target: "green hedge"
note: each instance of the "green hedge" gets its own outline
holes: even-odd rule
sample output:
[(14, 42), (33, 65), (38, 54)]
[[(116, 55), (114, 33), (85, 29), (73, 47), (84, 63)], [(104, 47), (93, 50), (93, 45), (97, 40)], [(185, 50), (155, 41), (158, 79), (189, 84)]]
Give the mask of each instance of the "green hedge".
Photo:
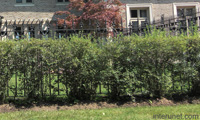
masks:
[(13, 41), (9, 40), (0, 42), (0, 98), (2, 102), (5, 98), (7, 85), (13, 76), (20, 73), (20, 83), (19, 88), (23, 89), (24, 95), (30, 98), (41, 96), (45, 96), (47, 93), (47, 89), (57, 89), (51, 86), (47, 78), (53, 74), (57, 74), (58, 79), (52, 82), (58, 83), (66, 88), (65, 91), (67, 97), (73, 100), (76, 99), (83, 100), (90, 99), (88, 100), (94, 99), (98, 86), (103, 85), (108, 91), (108, 97), (115, 100), (124, 95), (133, 96), (136, 91), (142, 89), (144, 93), (156, 97), (163, 97), (167, 95), (173, 95), (176, 91), (181, 90), (183, 91), (187, 89), (188, 92), (198, 93), (200, 65), (199, 61), (200, 55), (200, 40), (198, 34), (190, 36), (167, 36), (163, 33), (158, 31), (142, 37), (136, 35), (128, 36), (119, 36), (115, 38), (106, 40), (98, 40), (91, 42), (91, 38), (87, 37), (83, 37), (73, 36), (69, 39), (53, 40), (27, 40)]

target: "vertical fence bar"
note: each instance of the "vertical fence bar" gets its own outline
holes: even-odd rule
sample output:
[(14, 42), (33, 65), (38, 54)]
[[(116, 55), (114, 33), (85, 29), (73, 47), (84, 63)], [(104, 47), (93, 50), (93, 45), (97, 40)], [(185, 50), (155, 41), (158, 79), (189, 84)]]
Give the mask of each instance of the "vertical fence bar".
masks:
[(17, 91), (18, 85), (17, 86), (18, 82), (17, 80), (18, 80), (17, 76), (18, 78), (18, 73), (15, 66), (15, 69), (16, 70), (15, 73), (16, 71), (15, 76), (15, 87), (16, 85), (15, 90), (15, 94), (14, 97), (15, 95), (14, 99), (17, 95)]
[(169, 18), (169, 22), (168, 25), (169, 23), (168, 28), (168, 33), (170, 36), (171, 24), (171, 20)]
[(183, 92), (182, 83), (183, 85), (181, 73), (179, 76), (181, 83), (181, 93)]
[(59, 66), (58, 69), (57, 74), (58, 86), (58, 95), (60, 95), (60, 84), (59, 86), (60, 82), (60, 77), (59, 70)]
[(26, 75), (24, 70), (24, 81), (23, 79), (24, 83), (24, 96), (26, 96)]
[(121, 16), (121, 30), (123, 30), (123, 18)]
[[(26, 70), (23, 70), (24, 78), (23, 76), (24, 88), (24, 96), (26, 96)], [(24, 64), (28, 65), (25, 63), (27, 63), (26, 59), (26, 57), (24, 60)], [(28, 67), (27, 65), (26, 67)]]
[[(140, 88), (141, 94), (143, 94), (142, 85)], [(141, 82), (142, 79), (141, 75), (141, 73), (139, 78)]]
[(7, 82), (7, 97), (9, 97), (9, 80), (5, 81)]
[(190, 91), (191, 90), (190, 85), (190, 78), (188, 78), (188, 88), (189, 86), (188, 91)]
[(109, 91), (110, 87), (108, 83), (108, 91), (107, 91), (109, 95), (110, 93), (110, 89)]
[(99, 94), (103, 93), (101, 91), (101, 82), (99, 82)]
[(108, 35), (108, 31), (107, 24), (107, 20), (105, 20), (105, 37), (109, 36)]
[(49, 93), (51, 97), (51, 72), (49, 67)]
[(115, 30), (115, 20), (113, 20), (112, 25), (113, 29), (112, 27), (112, 31), (113, 37), (116, 37)]
[[(9, 98), (9, 80), (7, 78), (7, 86), (6, 84), (7, 88), (7, 95)], [(7, 69), (8, 67), (8, 61), (7, 63)], [(8, 74), (8, 73), (7, 72), (7, 74)]]
[(41, 70), (40, 75), (41, 73), (41, 79), (40, 77), (41, 81), (41, 91), (42, 97), (44, 97), (43, 90), (43, 77), (44, 79), (43, 72), (43, 68), (42, 57), (40, 61), (41, 66)]
[(93, 84), (92, 78), (90, 82), (91, 82), (91, 91), (93, 89), (93, 85), (92, 82)]
[(67, 73), (67, 68), (64, 69), (65, 81), (66, 91), (66, 95), (69, 96), (68, 88), (67, 84), (68, 86)]
[(174, 86), (175, 88), (174, 83), (174, 69), (173, 64), (171, 68), (172, 76), (171, 74), (172, 78), (172, 86), (174, 92), (175, 90)]
[[(188, 76), (184, 78), (187, 78), (188, 82), (188, 91), (190, 91), (190, 78), (192, 77), (187, 77), (190, 76), (190, 72), (188, 73), (189, 72), (186, 73), (187, 75)], [(186, 65), (189, 66), (187, 61)], [(191, 67), (191, 64), (190, 65)]]

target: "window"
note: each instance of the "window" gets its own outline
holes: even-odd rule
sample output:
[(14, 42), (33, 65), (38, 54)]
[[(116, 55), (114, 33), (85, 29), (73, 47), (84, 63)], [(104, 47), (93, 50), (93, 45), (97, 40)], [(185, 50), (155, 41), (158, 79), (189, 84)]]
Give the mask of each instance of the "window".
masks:
[(131, 18), (135, 18), (139, 15), (137, 15), (137, 10), (131, 10)]
[(33, 3), (33, 0), (16, 0), (16, 3)]
[(89, 1), (88, 0), (84, 0), (85, 3)]
[(32, 3), (32, 0), (26, 0), (26, 3)]
[(146, 23), (148, 18), (149, 21), (148, 8), (131, 8), (130, 11), (130, 23), (133, 27), (133, 30), (136, 31), (138, 30), (138, 27), (146, 28)]
[(16, 0), (16, 2), (15, 6), (34, 6), (33, 1), (34, 0)]
[(140, 10), (140, 17), (147, 17), (147, 10)]
[(141, 4), (126, 4), (126, 10), (127, 14), (126, 12), (127, 18), (126, 16), (127, 23), (126, 25), (129, 29), (130, 25), (129, 27), (130, 23), (129, 25), (130, 22), (132, 25), (132, 23), (136, 25), (134, 26), (140, 26), (145, 25), (146, 27), (146, 22), (147, 20), (150, 24), (153, 23), (152, 5), (154, 4), (150, 3), (143, 3)]
[[(69, 2), (69, 0), (57, 0), (58, 3), (62, 3)], [(84, 2), (88, 2), (88, 0), (83, 0)]]
[(146, 19), (147, 15), (147, 10), (131, 10), (131, 18), (139, 18), (137, 17), (141, 18), (145, 17)]
[(16, 3), (22, 3), (22, 0), (16, 0)]
[(199, 2), (182, 2), (180, 3), (173, 3), (174, 15), (174, 17), (178, 17), (191, 16), (195, 16), (195, 13), (197, 13), (199, 8)]
[(69, 4), (69, 0), (56, 0), (56, 5), (65, 5)]
[(58, 3), (67, 2), (69, 2), (69, 0), (57, 0)]
[[(180, 29), (180, 33), (184, 32), (185, 34), (187, 31), (189, 27), (190, 30), (191, 26), (192, 26), (198, 22), (194, 19), (191, 18), (196, 16), (196, 7), (194, 6), (183, 6), (179, 5), (181, 6), (176, 6), (175, 14), (177, 11), (177, 17), (180, 19), (177, 19), (177, 22)], [(184, 18), (187, 17), (189, 18), (186, 20), (181, 18)]]
[(179, 17), (190, 16), (194, 16), (195, 14), (195, 8), (193, 7), (185, 7), (187, 8), (182, 7), (178, 7), (177, 10), (177, 16)]

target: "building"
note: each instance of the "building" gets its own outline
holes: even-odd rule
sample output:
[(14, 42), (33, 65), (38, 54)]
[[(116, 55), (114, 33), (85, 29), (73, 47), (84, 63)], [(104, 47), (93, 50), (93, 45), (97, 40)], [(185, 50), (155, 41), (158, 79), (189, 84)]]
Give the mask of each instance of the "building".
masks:
[(165, 20), (179, 17), (188, 16), (188, 17), (193, 16), (198, 16), (199, 9), (200, 5), (199, 6), (200, 0), (123, 0), (123, 1), (126, 5), (126, 18), (128, 23), (132, 22), (134, 25), (139, 19), (139, 25), (142, 25), (146, 19), (147, 20), (151, 23), (162, 20), (161, 19), (161, 17), (165, 18)]
[[(66, 6), (69, 4), (69, 0), (1, 0), (0, 9), (0, 16), (3, 16), (3, 23), (1, 27), (1, 39), (8, 38), (19, 38), (23, 35), (30, 37), (34, 37), (39, 38), (43, 36), (53, 36), (48, 33), (52, 28), (48, 26), (48, 21), (50, 22), (56, 19), (55, 12), (58, 11), (67, 10)], [(185, 16), (189, 17), (198, 16), (200, 0), (121, 0), (125, 5), (125, 11), (122, 11), (123, 18), (127, 19), (126, 20), (126, 24), (124, 26), (128, 27), (130, 23), (136, 26), (143, 26), (147, 21), (151, 24), (162, 19), (176, 18), (178, 17)], [(197, 24), (199, 24), (199, 16), (197, 20)], [(14, 32), (7, 32), (12, 31)]]

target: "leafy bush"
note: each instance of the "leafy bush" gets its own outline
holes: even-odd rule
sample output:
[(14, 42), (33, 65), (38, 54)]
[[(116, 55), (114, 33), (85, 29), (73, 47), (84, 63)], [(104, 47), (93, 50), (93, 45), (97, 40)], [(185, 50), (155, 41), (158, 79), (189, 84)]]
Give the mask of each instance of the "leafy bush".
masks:
[[(16, 91), (21, 91), (27, 97), (33, 99), (37, 99), (47, 95), (54, 94), (62, 90), (58, 87), (63, 85), (67, 97), (71, 100), (92, 100), (96, 96), (98, 85), (102, 85), (107, 89), (109, 98), (112, 100), (119, 100), (121, 96), (128, 96), (133, 98), (134, 94), (140, 90), (149, 95), (156, 97), (162, 97), (173, 94), (177, 91), (187, 92), (188, 91), (199, 95), (200, 78), (199, 80), (200, 66), (199, 58), (200, 54), (200, 40), (198, 34), (194, 34), (189, 36), (179, 35), (181, 36), (166, 36), (166, 33), (159, 31), (154, 31), (142, 37), (136, 35), (128, 36), (119, 36), (115, 38), (104, 40), (94, 40), (91, 42), (91, 37), (81, 36), (73, 36), (69, 39), (50, 40), (25, 40), (15, 41), (9, 40), (0, 42), (0, 101), (3, 102), (5, 98), (8, 89), (13, 89)], [(20, 82), (18, 86), (9, 86), (9, 83), (14, 75), (19, 77)], [(13, 95), (17, 96), (17, 92)]]

